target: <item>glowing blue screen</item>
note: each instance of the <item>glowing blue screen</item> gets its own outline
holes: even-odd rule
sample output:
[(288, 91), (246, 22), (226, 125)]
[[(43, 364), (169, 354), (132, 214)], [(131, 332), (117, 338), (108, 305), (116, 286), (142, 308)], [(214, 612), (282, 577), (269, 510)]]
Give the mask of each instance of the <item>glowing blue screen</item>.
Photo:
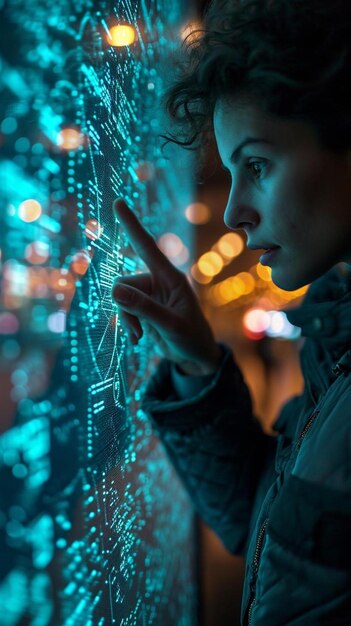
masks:
[[(192, 243), (184, 212), (193, 195), (190, 157), (170, 146), (162, 152), (160, 134), (168, 129), (160, 98), (172, 78), (172, 55), (180, 46), (182, 29), (189, 17), (189, 2), (166, 0), (95, 0), (12, 0), (0, 5), (0, 264), (0, 371), (1, 393), (0, 424), (0, 625), (123, 625), (194, 626), (197, 622), (196, 530), (192, 506), (139, 404), (141, 395), (157, 360), (146, 337), (137, 348), (132, 348), (110, 295), (114, 277), (144, 270), (111, 210), (113, 199), (122, 195), (156, 238), (168, 232), (187, 251)], [(186, 270), (187, 253), (177, 263)]]

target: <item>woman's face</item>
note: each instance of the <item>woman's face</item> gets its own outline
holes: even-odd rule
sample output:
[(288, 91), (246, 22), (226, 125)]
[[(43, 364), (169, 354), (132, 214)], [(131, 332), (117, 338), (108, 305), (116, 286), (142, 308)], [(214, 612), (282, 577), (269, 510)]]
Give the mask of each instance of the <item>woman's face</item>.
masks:
[[(232, 184), (224, 217), (225, 224), (232, 230), (243, 229), (247, 236), (247, 247), (269, 248), (279, 246), (272, 259), (262, 262), (272, 268), (272, 279), (277, 286), (288, 291), (294, 290), (310, 283), (340, 261), (351, 263), (351, 154), (338, 155), (321, 147), (311, 126), (298, 121), (284, 120), (280, 117), (267, 115), (255, 103), (226, 98), (217, 102), (214, 114), (214, 128), (219, 154), (225, 168), (230, 171)], [(233, 157), (233, 152), (242, 144), (241, 150)], [(249, 138), (257, 141), (244, 144)]]

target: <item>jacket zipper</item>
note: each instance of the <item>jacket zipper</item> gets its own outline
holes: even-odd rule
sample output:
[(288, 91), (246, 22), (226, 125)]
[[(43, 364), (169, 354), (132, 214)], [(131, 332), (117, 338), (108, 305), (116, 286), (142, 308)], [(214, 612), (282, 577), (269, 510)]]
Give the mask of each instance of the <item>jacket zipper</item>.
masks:
[(297, 451), (300, 448), (304, 438), (310, 429), (313, 423), (317, 417), (320, 411), (321, 410), (315, 410), (309, 419), (300, 433), (297, 442), (296, 447)]
[[(259, 562), (263, 544), (263, 540), (265, 532), (269, 519), (270, 518), (266, 518), (263, 523), (261, 527), (259, 532), (257, 541), (253, 560), (254, 572), (255, 576), (257, 576), (259, 564)], [(301, 445), (304, 438), (310, 429), (313, 423), (317, 417), (320, 411), (319, 408), (313, 412), (311, 416), (300, 433), (297, 442), (297, 451)], [(256, 592), (252, 591), (250, 601), (249, 600), (248, 619), (247, 624), (250, 626), (251, 623), (253, 607), (255, 602), (255, 593)]]
[[(263, 544), (263, 540), (267, 524), (268, 524), (269, 518), (266, 518), (263, 523), (258, 534), (256, 546), (253, 561), (254, 573), (256, 578), (258, 570), (260, 557)], [(251, 600), (249, 605), (248, 614), (248, 626), (250, 626), (253, 607), (255, 600), (255, 592), (253, 591), (251, 595)]]

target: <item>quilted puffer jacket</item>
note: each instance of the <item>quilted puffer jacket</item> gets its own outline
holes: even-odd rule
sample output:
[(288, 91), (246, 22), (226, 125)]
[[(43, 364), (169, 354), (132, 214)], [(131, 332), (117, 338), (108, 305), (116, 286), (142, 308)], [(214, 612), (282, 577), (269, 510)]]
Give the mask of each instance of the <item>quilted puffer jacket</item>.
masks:
[(286, 402), (273, 426), (276, 437), (264, 433), (257, 418), (253, 415), (250, 394), (240, 370), (229, 349), (223, 345), (223, 360), (219, 371), (190, 398), (180, 399), (175, 389), (171, 363), (163, 359), (150, 381), (142, 403), (192, 499), (200, 516), (216, 533), (231, 553), (244, 556), (246, 561), (241, 617), (241, 626), (288, 626), (351, 625), (351, 266), (340, 263), (311, 285), (300, 308), (286, 310), (289, 321), (300, 328), (305, 340), (299, 356), (305, 383), (303, 393)]

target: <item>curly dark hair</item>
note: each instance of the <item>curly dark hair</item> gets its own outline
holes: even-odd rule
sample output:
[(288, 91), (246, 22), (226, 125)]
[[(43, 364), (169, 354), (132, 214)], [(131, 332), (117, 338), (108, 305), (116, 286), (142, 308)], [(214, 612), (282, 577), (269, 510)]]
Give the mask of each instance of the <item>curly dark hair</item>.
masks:
[(213, 112), (218, 97), (247, 95), (258, 103), (264, 112), (290, 119), (305, 121), (314, 127), (319, 141), (323, 146), (334, 151), (344, 151), (351, 146), (351, 82), (350, 78), (351, 56), (351, 11), (350, 0), (213, 0), (204, 8), (201, 29), (186, 38), (175, 61), (176, 79), (164, 94), (164, 105), (175, 131), (160, 136), (189, 150), (205, 148), (213, 132)]

